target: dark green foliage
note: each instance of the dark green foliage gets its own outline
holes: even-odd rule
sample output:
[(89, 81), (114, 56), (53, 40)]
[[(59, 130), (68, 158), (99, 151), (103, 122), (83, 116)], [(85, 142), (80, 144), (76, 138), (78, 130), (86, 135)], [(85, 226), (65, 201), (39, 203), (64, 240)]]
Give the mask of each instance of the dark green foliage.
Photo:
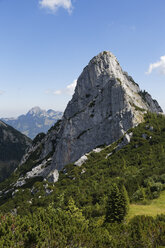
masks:
[(116, 184), (115, 184), (111, 186), (111, 190), (109, 195), (108, 198), (107, 204), (106, 221), (109, 222), (121, 222), (123, 219), (121, 206), (122, 204), (121, 194), (119, 190), (119, 189)]
[(91, 95), (90, 94), (86, 94), (86, 98), (89, 98)]
[[(103, 196), (107, 197), (110, 192), (110, 186), (115, 182), (120, 189), (124, 185), (131, 201), (142, 201), (146, 199), (152, 199), (159, 196), (160, 192), (165, 188), (165, 169), (164, 165), (165, 157), (165, 119), (162, 115), (148, 114), (145, 118), (145, 122), (128, 132), (133, 132), (133, 136), (130, 143), (120, 150), (115, 149), (121, 140), (108, 147), (103, 148), (102, 152), (98, 153), (91, 152), (87, 161), (82, 167), (76, 167), (72, 165), (66, 166), (64, 170), (60, 172), (60, 177), (59, 181), (56, 185), (55, 198), (58, 193), (62, 193), (64, 191), (66, 196), (71, 195), (75, 199), (78, 206), (83, 206), (86, 213), (93, 216), (93, 208), (96, 212), (95, 204), (101, 205), (102, 213), (105, 213), (106, 203), (102, 204), (102, 200)], [(40, 153), (42, 147), (38, 147), (37, 152), (30, 157), (27, 163), (20, 167), (15, 173), (15, 179), (24, 174), (30, 169), (37, 165), (35, 161), (36, 161)], [(10, 181), (17, 180), (9, 178)], [(143, 138), (143, 134), (145, 134), (145, 138)], [(0, 189), (4, 187), (0, 185)], [(2, 204), (2, 197), (0, 200)], [(81, 172), (85, 169), (84, 173)], [(65, 170), (68, 174), (64, 173)], [(10, 185), (7, 182), (6, 185)], [(39, 165), (40, 161), (37, 162)], [(50, 199), (48, 203), (52, 200)], [(98, 215), (100, 211), (98, 210)]]
[(122, 206), (123, 216), (126, 217), (127, 213), (128, 215), (130, 201), (129, 200), (128, 194), (126, 189), (124, 185), (123, 184), (121, 190), (121, 194)]
[(35, 145), (39, 142), (41, 142), (43, 138), (44, 138), (46, 134), (44, 133), (39, 133), (34, 139), (32, 143), (34, 145)]
[[(10, 192), (0, 198), (1, 205), (0, 209), (8, 222), (0, 225), (0, 242), (6, 247), (14, 247), (13, 244), (17, 247), (65, 247), (116, 248), (140, 248), (165, 246), (165, 216), (160, 216), (155, 219), (151, 217), (136, 217), (129, 222), (131, 223), (126, 223), (126, 218), (129, 207), (129, 198), (131, 202), (144, 202), (159, 196), (160, 192), (165, 189), (165, 116), (153, 114), (147, 114), (144, 122), (137, 127), (128, 131), (133, 133), (130, 143), (119, 150), (117, 148), (123, 139), (121, 139), (110, 146), (102, 146), (103, 150), (99, 153), (91, 152), (88, 156), (88, 160), (80, 168), (72, 164), (68, 165), (61, 171), (59, 180), (55, 185), (44, 181), (38, 182), (43, 178), (35, 178), (34, 182), (31, 181), (12, 196)], [(36, 165), (37, 154), (33, 154), (29, 161), (15, 172), (7, 181), (0, 185), (0, 190), (4, 189), (8, 190), (10, 185), (14, 184), (20, 175), (24, 175), (26, 171)], [(4, 215), (4, 213), (16, 211), (18, 215), (14, 217), (10, 214)], [(17, 227), (14, 233), (11, 228), (13, 222)], [(52, 191), (49, 195), (46, 192), (46, 188)], [(39, 147), (37, 152), (40, 153)]]
[[(133, 201), (137, 202), (144, 201), (146, 197), (146, 196), (144, 188), (140, 187), (139, 187), (137, 191), (133, 194), (132, 199)], [(149, 192), (148, 193), (149, 195)]]
[(127, 192), (124, 185), (120, 191), (118, 187), (115, 183), (111, 187), (110, 193), (108, 196), (107, 204), (106, 209), (106, 222), (113, 223), (113, 222), (117, 222), (119, 223), (123, 221), (126, 216), (128, 212), (129, 206), (129, 200)]
[(142, 89), (139, 93), (141, 97), (142, 97), (145, 102), (147, 100), (145, 98), (148, 93), (144, 90), (143, 92)]
[(107, 51), (103, 51), (103, 54), (106, 55), (109, 53)]
[(89, 107), (91, 108), (95, 106), (95, 101), (94, 99), (91, 103), (90, 101)]
[(120, 79), (118, 77), (117, 80), (120, 84), (121, 86), (122, 84), (122, 83)]
[(136, 111), (139, 111), (144, 112), (146, 110), (142, 108), (141, 108), (134, 104), (133, 105)]
[(31, 142), (31, 140), (24, 135), (19, 132), (13, 128), (9, 126), (5, 125), (7, 126), (0, 126), (0, 161), (19, 160), (20, 160), (25, 152), (25, 151), (30, 144)]
[(134, 80), (131, 76), (129, 76), (129, 80), (137, 86), (139, 87), (139, 86)]
[(61, 120), (59, 120), (47, 131), (50, 132), (53, 130), (57, 130), (56, 131), (60, 128), (61, 122)]
[(118, 247), (125, 248), (153, 248), (165, 245), (165, 215), (158, 216), (155, 220), (151, 217), (139, 216), (134, 217), (128, 224), (120, 224), (114, 223), (103, 225), (103, 220), (100, 218), (94, 221), (90, 221), (85, 218), (81, 210), (75, 204), (71, 197), (70, 199), (64, 208), (54, 208), (52, 204), (46, 209), (38, 208), (36, 212), (32, 214), (29, 213), (22, 217), (10, 214), (4, 215), (0, 214), (0, 247), (7, 247), (11, 248), (15, 247), (22, 248), (22, 247), (29, 248), (38, 248), (42, 247), (47, 248), (53, 248), (57, 247), (62, 248), (71, 247), (88, 248), (86, 247), (95, 248), (111, 248), (109, 247), (118, 248)]

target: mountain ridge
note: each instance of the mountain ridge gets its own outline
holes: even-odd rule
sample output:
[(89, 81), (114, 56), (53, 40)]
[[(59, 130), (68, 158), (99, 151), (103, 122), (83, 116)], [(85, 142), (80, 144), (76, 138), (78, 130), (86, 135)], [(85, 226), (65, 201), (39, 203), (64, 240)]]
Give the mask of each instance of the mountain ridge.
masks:
[(2, 181), (10, 175), (17, 167), (20, 162), (22, 157), (24, 154), (26, 150), (31, 144), (31, 140), (27, 137), (12, 127), (1, 121), (0, 122), (0, 181)]
[(59, 119), (61, 119), (62, 115), (62, 112), (58, 111), (55, 111), (51, 109), (47, 110), (47, 111), (40, 108), (41, 107), (36, 106), (31, 109), (25, 114), (21, 115), (16, 118), (2, 118), (0, 119), (9, 125), (13, 126), (16, 129), (32, 139), (35, 138), (38, 133), (45, 132), (43, 133), (47, 132), (50, 127)]

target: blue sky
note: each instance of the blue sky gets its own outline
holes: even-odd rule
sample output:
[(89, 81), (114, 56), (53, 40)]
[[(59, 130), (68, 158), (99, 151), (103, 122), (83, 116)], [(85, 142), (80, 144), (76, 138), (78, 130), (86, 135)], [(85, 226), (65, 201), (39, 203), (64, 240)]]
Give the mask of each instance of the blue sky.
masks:
[(152, 96), (158, 100), (161, 106), (165, 109), (165, 31), (165, 0), (104, 0), (0, 0), (0, 117), (16, 116), (26, 112), (32, 107), (37, 106), (46, 109), (64, 110), (71, 96), (74, 83), (91, 58), (104, 50), (108, 50), (115, 54), (124, 70), (126, 70), (132, 76), (142, 89), (146, 89)]

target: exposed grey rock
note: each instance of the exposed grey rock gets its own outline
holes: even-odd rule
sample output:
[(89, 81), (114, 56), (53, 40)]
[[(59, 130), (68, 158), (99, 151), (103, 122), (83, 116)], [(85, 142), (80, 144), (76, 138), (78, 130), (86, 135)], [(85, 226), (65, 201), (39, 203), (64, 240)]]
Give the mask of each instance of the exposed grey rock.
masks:
[(96, 148), (92, 150), (94, 151), (92, 152), (98, 153), (102, 151), (102, 149), (100, 148)]
[(112, 155), (113, 153), (112, 152), (106, 155), (106, 159)]
[(11, 210), (11, 214), (15, 216), (17, 215), (17, 209), (15, 208)]
[(154, 129), (153, 126), (150, 126), (149, 129), (151, 131), (155, 130)]
[(118, 144), (118, 146), (114, 149), (117, 151), (118, 151), (128, 144), (129, 144), (133, 135), (132, 131), (131, 133), (126, 133), (123, 137), (122, 142)]
[(14, 189), (12, 189), (14, 188), (10, 189), (6, 191), (2, 192), (5, 194), (8, 194), (9, 192), (13, 192)]
[[(61, 121), (59, 120), (48, 132), (46, 136), (43, 137), (43, 139), (36, 143), (32, 143), (32, 145), (28, 150), (27, 152), (23, 157), (21, 161), (20, 166), (26, 162), (33, 153), (38, 153), (38, 161), (43, 160), (47, 157), (49, 156), (48, 160), (46, 161), (51, 161), (52, 159), (51, 157), (54, 151), (54, 144), (56, 144), (58, 139), (58, 135), (60, 130), (60, 125)], [(42, 149), (40, 152), (40, 148), (42, 145)]]
[(37, 189), (33, 186), (32, 190), (31, 188), (31, 192), (34, 196), (37, 192), (38, 193), (39, 190)]
[(145, 92), (141, 92), (144, 100), (147, 104), (149, 109), (153, 112), (161, 112), (159, 113), (163, 112), (161, 108), (156, 100), (153, 100), (151, 96), (148, 92), (144, 91)]
[(147, 139), (147, 134), (142, 134), (142, 138)]
[(51, 171), (47, 178), (49, 179), (47, 180), (54, 183), (57, 182), (59, 178), (59, 174), (58, 170), (54, 169), (56, 170)]
[(81, 172), (81, 174), (84, 174), (86, 171), (85, 167)]
[(46, 195), (50, 195), (53, 191), (54, 190), (48, 189), (45, 190)]
[(84, 154), (81, 158), (74, 163), (76, 166), (81, 167), (81, 165), (85, 163), (88, 159), (89, 158), (85, 155)]
[(140, 94), (139, 86), (127, 75), (122, 70), (115, 56), (109, 52), (102, 52), (91, 60), (80, 76), (77, 82), (77, 86), (74, 94), (65, 111), (61, 125), (61, 130), (59, 139), (56, 145), (53, 157), (52, 164), (54, 168), (61, 169), (67, 164), (75, 161), (84, 154), (89, 152), (94, 148), (104, 144), (108, 145), (118, 139), (130, 128), (143, 121), (143, 116), (145, 111), (158, 112), (162, 111), (158, 104), (147, 93), (144, 100)]
[[(66, 164), (72, 163), (79, 164), (81, 159), (83, 164), (87, 158), (87, 154), (94, 149), (102, 145), (108, 145), (116, 141), (124, 135), (126, 135), (119, 149), (125, 144), (129, 143), (131, 137), (128, 137), (127, 130), (135, 126), (136, 126), (144, 120), (144, 114), (148, 111), (158, 113), (163, 111), (156, 101), (152, 99), (150, 95), (146, 92), (141, 92), (138, 85), (134, 81), (126, 72), (123, 72), (115, 56), (109, 52), (101, 52), (98, 56), (94, 57), (84, 69), (77, 82), (76, 89), (71, 101), (68, 104), (61, 121), (53, 128), (47, 134), (38, 145), (39, 148), (42, 143), (42, 149), (39, 154), (39, 159), (43, 159), (51, 154), (52, 159), (50, 167), (53, 175), (54, 171), (62, 169)], [(38, 148), (33, 146), (32, 152), (36, 152)], [(31, 153), (30, 151), (24, 161), (26, 162)], [(47, 178), (50, 174), (50, 171), (47, 175)]]
[(88, 159), (88, 155), (92, 152), (98, 153), (102, 151), (102, 149), (100, 148), (96, 148), (94, 149), (89, 153), (87, 153), (78, 159), (74, 164), (76, 166), (81, 167)]
[(47, 162), (45, 159), (42, 163), (32, 169), (31, 171), (27, 172), (25, 178), (27, 179), (35, 177), (43, 176), (43, 173), (45, 173), (45, 169)]
[(126, 141), (127, 144), (130, 143), (131, 139), (133, 135), (132, 131), (131, 133), (126, 133), (124, 137)]
[(19, 178), (15, 184), (14, 186), (17, 187), (22, 187), (25, 183), (26, 185), (26, 182), (24, 178)]
[(12, 192), (12, 197), (18, 192), (20, 191), (17, 189), (16, 190)]

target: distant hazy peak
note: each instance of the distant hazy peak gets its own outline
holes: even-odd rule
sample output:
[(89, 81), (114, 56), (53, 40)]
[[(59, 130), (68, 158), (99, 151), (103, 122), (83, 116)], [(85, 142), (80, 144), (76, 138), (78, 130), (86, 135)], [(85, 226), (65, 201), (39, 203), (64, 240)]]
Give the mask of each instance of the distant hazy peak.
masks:
[(33, 108), (29, 110), (27, 114), (32, 114), (30, 115), (36, 114), (40, 114), (42, 112), (46, 112), (46, 111), (41, 109), (40, 107), (36, 106), (37, 107), (33, 107)]
[(25, 115), (41, 115), (48, 116), (52, 116), (56, 114), (62, 113), (63, 112), (52, 110), (54, 109), (44, 110), (46, 109), (41, 109), (41, 108), (37, 106), (35, 107), (34, 107), (28, 111), (29, 112)]
[(26, 135), (32, 139), (39, 133), (44, 132), (44, 133), (48, 131), (51, 126), (55, 124), (56, 121), (62, 118), (62, 115), (63, 113), (59, 111), (55, 111), (51, 109), (47, 110), (49, 111), (43, 110), (40, 107), (36, 106), (29, 110), (27, 113), (17, 117), (18, 118), (2, 118), (2, 122), (3, 121), (9, 125), (10, 125), (21, 132)]

